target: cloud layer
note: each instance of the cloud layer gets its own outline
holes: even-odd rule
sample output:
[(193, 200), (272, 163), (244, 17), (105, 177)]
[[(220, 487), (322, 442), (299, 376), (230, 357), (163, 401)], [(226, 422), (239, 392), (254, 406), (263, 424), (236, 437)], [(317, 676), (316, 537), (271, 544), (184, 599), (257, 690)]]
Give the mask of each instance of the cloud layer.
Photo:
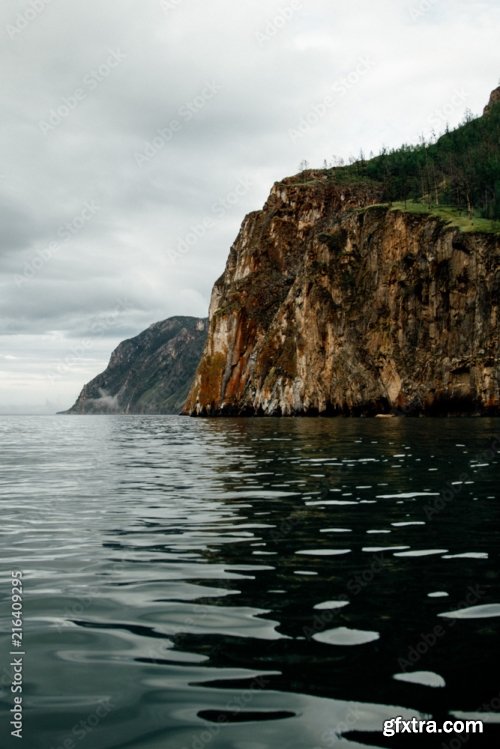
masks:
[(116, 343), (173, 314), (206, 315), (212, 282), (219, 276), (244, 213), (260, 207), (274, 181), (297, 171), (302, 160), (319, 167), (324, 161), (396, 145), (459, 123), (467, 107), (478, 114), (498, 81), (496, 32), (500, 19), (500, 8), (493, 0), (471, 4), (461, 0), (387, 0), (344, 3), (321, 0), (239, 0), (142, 0), (104, 0), (5, 2), (0, 10), (1, 62), (4, 80), (0, 174), (0, 410), (52, 410), (70, 406), (84, 382), (104, 367)]

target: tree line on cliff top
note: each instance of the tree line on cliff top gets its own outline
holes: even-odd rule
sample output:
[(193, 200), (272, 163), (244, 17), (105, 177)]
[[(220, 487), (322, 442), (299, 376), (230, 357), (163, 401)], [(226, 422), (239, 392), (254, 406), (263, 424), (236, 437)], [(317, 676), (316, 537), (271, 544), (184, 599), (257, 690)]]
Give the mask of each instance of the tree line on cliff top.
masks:
[(466, 115), (462, 124), (454, 130), (448, 130), (434, 142), (428, 143), (424, 141), (417, 145), (405, 145), (390, 151), (385, 149), (377, 156), (365, 161), (363, 154), (355, 163), (333, 170), (340, 179), (364, 179), (381, 183), (384, 197), (388, 202), (413, 200), (425, 203), (430, 207), (434, 205), (448, 205), (468, 214), (496, 220), (500, 218), (500, 102), (491, 107), (490, 113), (474, 120), (470, 114)]

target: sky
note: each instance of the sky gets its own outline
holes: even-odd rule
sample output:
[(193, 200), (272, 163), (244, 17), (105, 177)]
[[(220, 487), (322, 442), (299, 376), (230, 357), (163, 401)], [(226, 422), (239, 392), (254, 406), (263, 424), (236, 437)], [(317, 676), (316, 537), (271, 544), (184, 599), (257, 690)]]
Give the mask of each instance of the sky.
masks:
[(274, 182), (299, 171), (306, 161), (310, 168), (410, 142), (459, 124), (467, 110), (480, 114), (500, 76), (498, 41), (500, 7), (497, 0), (349, 0), (70, 0), (9, 0), (0, 6), (2, 92), (0, 102), (0, 413), (50, 413), (70, 407), (84, 384), (104, 369), (117, 343), (172, 315), (206, 316), (212, 285), (224, 270), (227, 255), (245, 214), (262, 206)]

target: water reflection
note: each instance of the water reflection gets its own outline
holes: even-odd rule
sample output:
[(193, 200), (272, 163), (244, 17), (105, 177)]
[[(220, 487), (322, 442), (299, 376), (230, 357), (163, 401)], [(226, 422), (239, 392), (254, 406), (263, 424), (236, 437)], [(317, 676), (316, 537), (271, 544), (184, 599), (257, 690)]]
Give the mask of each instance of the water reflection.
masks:
[[(450, 571), (443, 560), (467, 541), (470, 532), (465, 522), (457, 529), (457, 505), (466, 510), (476, 488), (469, 490), (429, 523), (424, 512), (427, 504), (440, 495), (443, 485), (457, 477), (456, 448), (444, 454), (440, 444), (444, 435), (429, 435), (428, 425), (398, 419), (382, 427), (372, 422), (360, 422), (304, 420), (243, 420), (200, 422), (206, 452), (198, 457), (198, 467), (210, 473), (190, 510), (195, 512), (182, 534), (182, 545), (169, 543), (171, 554), (194, 547), (203, 557), (203, 575), (183, 568), (183, 575), (194, 574), (192, 584), (207, 579), (207, 569), (237, 597), (231, 610), (223, 599), (200, 600), (186, 612), (173, 637), (175, 647), (209, 655), (208, 667), (221, 670), (234, 663), (274, 667), (278, 673), (269, 678), (268, 687), (337, 699), (372, 701), (374, 693), (382, 704), (400, 704), (441, 715), (458, 703), (462, 668), (453, 650), (461, 645), (455, 633), (448, 632), (438, 647), (418, 656), (418, 669), (437, 660), (451, 687), (440, 698), (417, 687), (402, 691), (392, 678), (412, 649), (434, 624), (436, 613), (429, 608), (429, 585), (434, 588), (445, 581), (448, 595), (466, 595), (468, 580), (481, 580), (487, 596), (497, 571), (483, 568)], [(487, 644), (498, 652), (491, 638), (485, 638), (483, 650), (476, 640), (476, 659), (467, 658), (468, 677), (476, 680), (475, 700), (488, 699), (495, 679), (485, 679), (485, 666), (490, 660)], [(405, 542), (389, 546), (365, 546), (365, 535), (373, 532), (373, 525)], [(350, 534), (348, 547), (325, 534), (332, 522)], [(325, 594), (350, 605), (317, 613)], [(243, 612), (247, 620), (228, 635), (223, 625)], [(265, 638), (256, 619), (266, 619), (273, 624)], [(282, 636), (270, 646), (255, 639), (273, 640), (271, 632)], [(332, 493), (340, 493), (347, 500), (331, 500)], [(366, 672), (377, 676), (375, 682), (362, 677)], [(438, 538), (442, 547), (427, 548)], [(455, 447), (456, 434), (450, 429), (450, 439)], [(218, 634), (219, 644), (206, 638)], [(397, 557), (409, 557), (404, 564)]]
[[(495, 421), (364, 420), (324, 419), (193, 420), (178, 418), (88, 418), (45, 423), (37, 437), (27, 430), (8, 444), (4, 481), (14, 460), (22, 466), (24, 479), (15, 498), (3, 506), (10, 559), (26, 567), (31, 580), (29, 629), (33, 645), (29, 679), (34, 720), (42, 749), (61, 743), (101, 699), (114, 707), (92, 732), (92, 747), (194, 747), (248, 747), (268, 747), (395, 746), (380, 734), (384, 718), (425, 714), (444, 720), (451, 711), (473, 712), (490, 703), (498, 690), (498, 505), (495, 501), (499, 457), (482, 458), (494, 438)], [(489, 741), (499, 734), (488, 724)]]

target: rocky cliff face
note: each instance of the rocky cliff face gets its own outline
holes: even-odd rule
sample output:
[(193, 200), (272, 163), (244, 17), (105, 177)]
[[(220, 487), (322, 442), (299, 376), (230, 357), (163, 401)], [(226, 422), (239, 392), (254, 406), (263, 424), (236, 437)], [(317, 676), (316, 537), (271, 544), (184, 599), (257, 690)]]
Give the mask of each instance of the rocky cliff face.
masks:
[(189, 317), (173, 317), (155, 324), (137, 336), (121, 343), (112, 354), (107, 369), (85, 385), (74, 406), (66, 414), (153, 413), (179, 413), (187, 396), (206, 338), (207, 320)]
[(276, 183), (263, 210), (248, 215), (231, 250), (224, 275), (215, 283), (211, 300), (208, 338), (184, 412), (193, 415), (252, 415), (416, 413), (478, 412), (499, 414), (500, 398), (499, 354), (500, 236), (493, 234), (463, 233), (431, 215), (419, 215), (378, 205), (377, 188), (338, 184), (325, 172), (310, 172)]
[(492, 111), (494, 106), (500, 103), (500, 86), (493, 90), (488, 103), (484, 109), (483, 115), (489, 115)]

